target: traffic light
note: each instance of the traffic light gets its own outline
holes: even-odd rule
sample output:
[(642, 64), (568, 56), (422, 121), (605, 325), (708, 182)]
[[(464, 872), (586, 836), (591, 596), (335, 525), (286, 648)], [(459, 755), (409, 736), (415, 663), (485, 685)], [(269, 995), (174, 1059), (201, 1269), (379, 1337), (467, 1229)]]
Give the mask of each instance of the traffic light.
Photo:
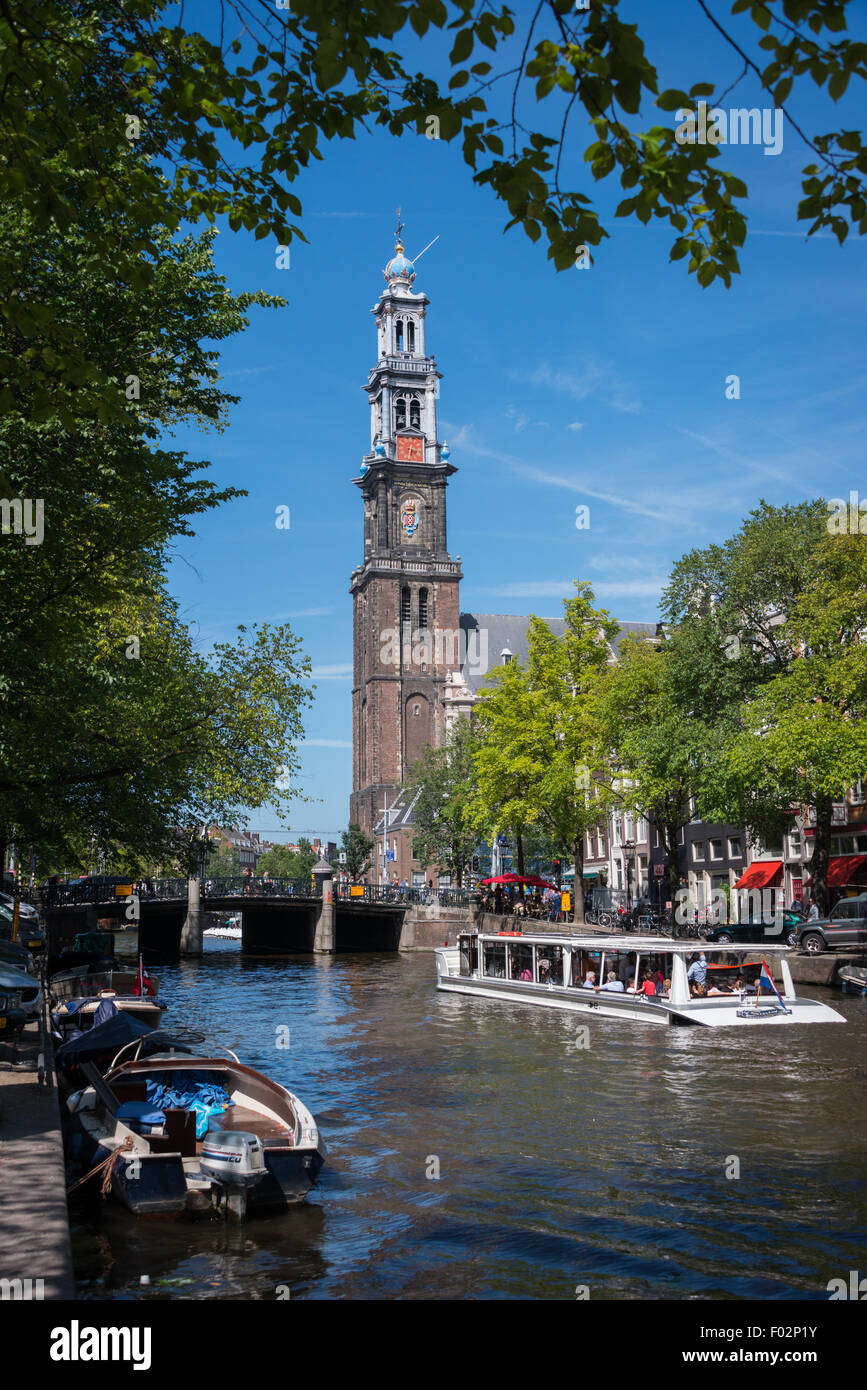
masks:
[(479, 870), (479, 855), (472, 855), (472, 869), (473, 873), (477, 873)]

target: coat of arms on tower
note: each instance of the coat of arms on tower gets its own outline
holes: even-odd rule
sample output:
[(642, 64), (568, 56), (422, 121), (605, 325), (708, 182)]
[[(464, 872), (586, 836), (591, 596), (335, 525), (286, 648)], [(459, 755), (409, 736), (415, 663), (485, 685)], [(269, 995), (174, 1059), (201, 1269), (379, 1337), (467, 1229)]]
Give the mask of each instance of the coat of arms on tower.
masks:
[(401, 520), (402, 526), (404, 531), (409, 539), (413, 537), (418, 526), (418, 515), (415, 500), (411, 497), (406, 499), (403, 509)]

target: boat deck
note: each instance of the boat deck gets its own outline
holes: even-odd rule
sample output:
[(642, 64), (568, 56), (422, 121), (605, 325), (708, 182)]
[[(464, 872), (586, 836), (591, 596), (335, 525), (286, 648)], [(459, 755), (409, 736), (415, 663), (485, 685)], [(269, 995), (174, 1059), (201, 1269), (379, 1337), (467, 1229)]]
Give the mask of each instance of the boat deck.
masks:
[(245, 1131), (254, 1133), (264, 1141), (276, 1139), (292, 1139), (293, 1135), (289, 1127), (252, 1109), (236, 1104), (220, 1115), (211, 1117), (209, 1126), (211, 1130), (234, 1131)]

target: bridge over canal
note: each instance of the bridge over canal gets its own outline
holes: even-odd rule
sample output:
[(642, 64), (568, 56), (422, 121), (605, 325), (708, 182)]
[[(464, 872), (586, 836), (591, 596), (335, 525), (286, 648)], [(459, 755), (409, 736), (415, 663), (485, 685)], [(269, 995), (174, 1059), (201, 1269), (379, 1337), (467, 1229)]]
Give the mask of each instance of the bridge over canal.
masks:
[(52, 955), (71, 945), (76, 934), (113, 921), (124, 926), (138, 925), (139, 946), (147, 964), (157, 964), (203, 953), (202, 935), (207, 913), (240, 914), (243, 951), (257, 954), (322, 953), (430, 948), (455, 938), (455, 932), (468, 921), (469, 895), (456, 889), (429, 895), (423, 890), (334, 883), (331, 865), (316, 865), (311, 880), (235, 879), (151, 879), (123, 884), (91, 882), (50, 887), (43, 902)]

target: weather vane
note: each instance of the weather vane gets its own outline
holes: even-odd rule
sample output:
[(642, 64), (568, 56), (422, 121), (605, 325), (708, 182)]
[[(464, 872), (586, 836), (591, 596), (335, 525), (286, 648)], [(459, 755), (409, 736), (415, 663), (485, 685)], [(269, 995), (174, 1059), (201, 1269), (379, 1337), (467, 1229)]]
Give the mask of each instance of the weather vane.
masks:
[(396, 239), (399, 242), (402, 238), (402, 233), (405, 225), (400, 222), (401, 208), (399, 205), (396, 211), (398, 221)]

